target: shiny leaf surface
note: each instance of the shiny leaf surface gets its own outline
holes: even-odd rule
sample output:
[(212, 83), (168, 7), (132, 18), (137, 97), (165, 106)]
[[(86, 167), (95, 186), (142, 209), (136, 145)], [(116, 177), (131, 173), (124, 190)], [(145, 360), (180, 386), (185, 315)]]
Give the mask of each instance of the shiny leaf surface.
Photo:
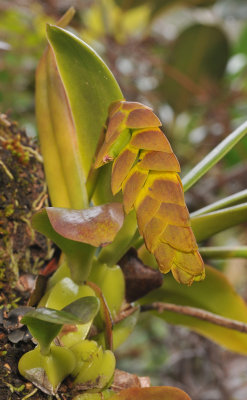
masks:
[(114, 101), (123, 97), (120, 89), (114, 77), (101, 58), (85, 43), (74, 35), (63, 29), (53, 26), (48, 26), (47, 31), (48, 38), (55, 54), (57, 66), (67, 94), (76, 128), (79, 150), (82, 157), (81, 161), (84, 173), (87, 178), (89, 172), (102, 128), (103, 128), (107, 115), (109, 105)]
[(62, 236), (68, 239), (90, 244), (95, 247), (104, 246), (112, 242), (117, 233), (120, 229), (124, 220), (124, 214), (122, 205), (119, 203), (111, 203), (101, 206), (97, 206), (82, 210), (74, 210), (61, 208), (47, 207), (46, 211), (51, 224), (54, 230)]
[(50, 344), (59, 332), (64, 324), (76, 325), (79, 324), (85, 324), (93, 319), (99, 309), (99, 302), (97, 298), (93, 296), (85, 297), (79, 299), (67, 306), (61, 311), (49, 308), (39, 308), (29, 312), (22, 318), (21, 322), (27, 325), (31, 333), (38, 341), (41, 347), (45, 353), (49, 351)]
[(83, 283), (87, 277), (91, 267), (92, 261), (93, 256), (95, 251), (95, 248), (87, 244), (78, 242), (65, 238), (56, 232), (53, 228), (50, 222), (46, 209), (44, 209), (32, 216), (32, 226), (39, 232), (43, 234), (53, 241), (64, 253), (66, 255), (72, 278), (77, 284)]

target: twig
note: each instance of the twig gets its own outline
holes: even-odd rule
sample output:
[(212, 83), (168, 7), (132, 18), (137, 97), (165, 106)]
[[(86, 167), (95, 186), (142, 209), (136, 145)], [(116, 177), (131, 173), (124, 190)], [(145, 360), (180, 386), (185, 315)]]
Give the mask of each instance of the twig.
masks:
[(12, 180), (14, 179), (14, 177), (10, 171), (4, 163), (0, 160), (0, 164), (3, 168), (8, 177)]
[(227, 318), (221, 316), (207, 311), (205, 310), (193, 307), (178, 305), (170, 303), (154, 302), (154, 303), (141, 306), (141, 311), (147, 311), (154, 310), (160, 312), (160, 313), (164, 311), (169, 311), (197, 318), (201, 320), (207, 321), (213, 324), (217, 325), (244, 333), (247, 333), (247, 323), (242, 322)]
[(36, 387), (32, 392), (21, 398), (23, 399), (20, 400), (26, 400), (33, 396), (38, 390)]

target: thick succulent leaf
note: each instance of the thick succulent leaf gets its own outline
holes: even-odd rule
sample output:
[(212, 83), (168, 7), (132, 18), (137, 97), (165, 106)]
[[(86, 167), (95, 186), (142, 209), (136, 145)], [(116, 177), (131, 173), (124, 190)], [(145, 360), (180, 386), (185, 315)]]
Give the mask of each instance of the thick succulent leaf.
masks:
[(85, 324), (89, 322), (95, 317), (99, 310), (100, 306), (99, 299), (95, 296), (86, 296), (84, 297), (76, 300), (68, 305), (69, 306), (64, 307), (62, 311), (71, 314), (77, 318), (79, 322), (76, 324)]
[(39, 308), (29, 312), (22, 318), (21, 322), (27, 325), (31, 333), (38, 341), (43, 349), (48, 350), (51, 342), (58, 334), (64, 324), (74, 325), (81, 324), (85, 324), (93, 319), (99, 309), (99, 302), (97, 298), (93, 296), (89, 296), (77, 300), (66, 307), (61, 311), (48, 308)]
[(32, 226), (39, 232), (43, 234), (53, 241), (64, 253), (66, 255), (72, 278), (77, 284), (82, 284), (86, 280), (91, 267), (92, 261), (93, 256), (95, 252), (95, 248), (90, 245), (72, 240), (66, 238), (57, 233), (53, 228), (48, 216), (46, 209), (43, 209), (38, 212), (32, 217)]
[(31, 326), (34, 320), (42, 321), (58, 325), (71, 324), (83, 324), (89, 322), (96, 314), (99, 309), (99, 302), (97, 298), (93, 296), (88, 296), (79, 299), (67, 306), (62, 310), (58, 310), (47, 308), (38, 308), (34, 310), (28, 312), (22, 319), (22, 323)]
[(104, 246), (111, 243), (123, 224), (124, 218), (123, 206), (119, 203), (111, 203), (101, 206), (97, 206), (82, 210), (74, 210), (61, 208), (49, 207), (46, 208), (47, 215), (54, 230), (62, 236), (68, 239), (85, 243), (87, 243), (95, 247)]
[(95, 251), (94, 247), (103, 246), (110, 243), (118, 233), (124, 221), (124, 216), (121, 203), (113, 203), (82, 210), (76, 210), (48, 207), (40, 211), (33, 216), (32, 221), (33, 226), (36, 230), (50, 238), (64, 252), (67, 257), (73, 280), (80, 285), (87, 277), (91, 266), (93, 255)]
[[(177, 304), (195, 307), (209, 311), (222, 316), (247, 323), (247, 307), (244, 301), (236, 292), (230, 283), (221, 272), (211, 267), (206, 266), (206, 276), (205, 280), (197, 283), (190, 287), (180, 285), (172, 279), (171, 275), (166, 275), (162, 288), (153, 291), (140, 301), (141, 304), (150, 304), (157, 301)], [(169, 323), (186, 326), (207, 337), (230, 350), (245, 354), (247, 354), (247, 337), (246, 333), (242, 333), (215, 325), (198, 319), (166, 311), (158, 315)]]
[(120, 391), (118, 394), (112, 396), (110, 400), (168, 400), (191, 400), (189, 396), (183, 391), (177, 388), (166, 386), (162, 387), (158, 387), (140, 388), (131, 388)]
[(210, 213), (197, 216), (191, 219), (191, 224), (196, 238), (198, 242), (205, 240), (217, 233), (238, 224), (243, 223), (247, 221), (247, 202), (239, 205), (234, 206), (215, 211)]
[(57, 65), (71, 108), (77, 134), (77, 138), (79, 147), (84, 175), (87, 177), (90, 169), (101, 131), (106, 119), (109, 105), (114, 101), (123, 98), (121, 91), (114, 77), (101, 58), (85, 43), (74, 35), (62, 29), (55, 26), (48, 26), (47, 31), (48, 38), (55, 55)]
[(183, 31), (176, 40), (171, 50), (165, 69), (164, 79), (161, 86), (164, 90), (164, 94), (167, 100), (177, 113), (181, 112), (187, 109), (195, 99), (197, 95), (198, 97), (204, 90), (208, 90), (206, 85), (210, 83), (215, 85), (222, 78), (229, 55), (229, 46), (227, 38), (223, 31), (217, 26), (198, 24), (194, 24)]
[(52, 204), (59, 207), (83, 208), (87, 206), (87, 196), (85, 184), (85, 178), (82, 168), (75, 126), (69, 102), (64, 87), (57, 69), (54, 55), (49, 46), (41, 59), (36, 72), (36, 114), (41, 150), (44, 160), (44, 164), (49, 193)]
[(100, 263), (105, 263), (110, 266), (115, 265), (126, 252), (130, 248), (132, 240), (136, 233), (137, 229), (137, 225), (135, 212), (132, 211), (125, 217), (123, 225), (113, 241), (109, 246), (103, 248), (100, 253), (98, 258)]

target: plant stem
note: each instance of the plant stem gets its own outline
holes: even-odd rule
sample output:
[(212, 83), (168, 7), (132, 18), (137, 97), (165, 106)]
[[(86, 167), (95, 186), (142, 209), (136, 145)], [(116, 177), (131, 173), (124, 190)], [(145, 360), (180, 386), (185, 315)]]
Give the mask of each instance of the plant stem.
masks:
[(200, 162), (182, 179), (183, 186), (185, 192), (192, 186), (205, 174), (219, 161), (244, 137), (247, 132), (247, 120), (244, 123), (229, 135), (220, 143)]
[(101, 305), (104, 317), (105, 327), (105, 341), (106, 349), (113, 350), (113, 336), (112, 332), (113, 324), (113, 320), (105, 298), (102, 291), (99, 286), (94, 283), (95, 282), (86, 281), (86, 285), (90, 286), (95, 292), (96, 294), (99, 298)]
[(132, 244), (132, 240), (136, 241), (137, 224), (135, 211), (133, 209), (125, 218), (124, 223), (121, 229), (116, 236), (114, 240), (109, 246), (103, 247), (98, 257), (98, 261), (103, 264), (105, 263), (110, 267), (117, 264), (117, 263), (123, 256)]
[(193, 307), (178, 305), (170, 303), (154, 302), (154, 303), (141, 306), (141, 311), (150, 311), (152, 310), (157, 311), (160, 313), (164, 311), (168, 311), (193, 317), (202, 320), (209, 322), (213, 324), (244, 333), (247, 333), (247, 323), (223, 317), (205, 310)]
[(218, 259), (233, 258), (247, 258), (247, 246), (240, 246), (236, 247), (203, 247), (199, 248), (199, 251), (202, 256), (208, 258)]
[(224, 208), (235, 205), (247, 200), (247, 189), (244, 190), (224, 198), (215, 202), (196, 211), (190, 214), (192, 218), (196, 216), (204, 214)]

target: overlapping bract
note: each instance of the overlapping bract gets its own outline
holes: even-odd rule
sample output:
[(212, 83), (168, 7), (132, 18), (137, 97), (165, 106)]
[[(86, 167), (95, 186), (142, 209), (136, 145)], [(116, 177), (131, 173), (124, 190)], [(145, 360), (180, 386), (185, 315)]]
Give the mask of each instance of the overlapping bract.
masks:
[(112, 104), (110, 108), (107, 128), (104, 142), (97, 155), (95, 163), (95, 169), (106, 163), (113, 160), (111, 184), (113, 195), (122, 189), (125, 212), (128, 213), (134, 208), (136, 212), (139, 230), (145, 241), (146, 247), (155, 257), (162, 272), (166, 273), (171, 270), (175, 279), (179, 282), (189, 284), (196, 280), (204, 279), (204, 267), (190, 223), (188, 210), (185, 204), (182, 184), (179, 176), (180, 168), (178, 160), (174, 154), (168, 141), (160, 128), (161, 122), (149, 107), (136, 102), (118, 101)]

